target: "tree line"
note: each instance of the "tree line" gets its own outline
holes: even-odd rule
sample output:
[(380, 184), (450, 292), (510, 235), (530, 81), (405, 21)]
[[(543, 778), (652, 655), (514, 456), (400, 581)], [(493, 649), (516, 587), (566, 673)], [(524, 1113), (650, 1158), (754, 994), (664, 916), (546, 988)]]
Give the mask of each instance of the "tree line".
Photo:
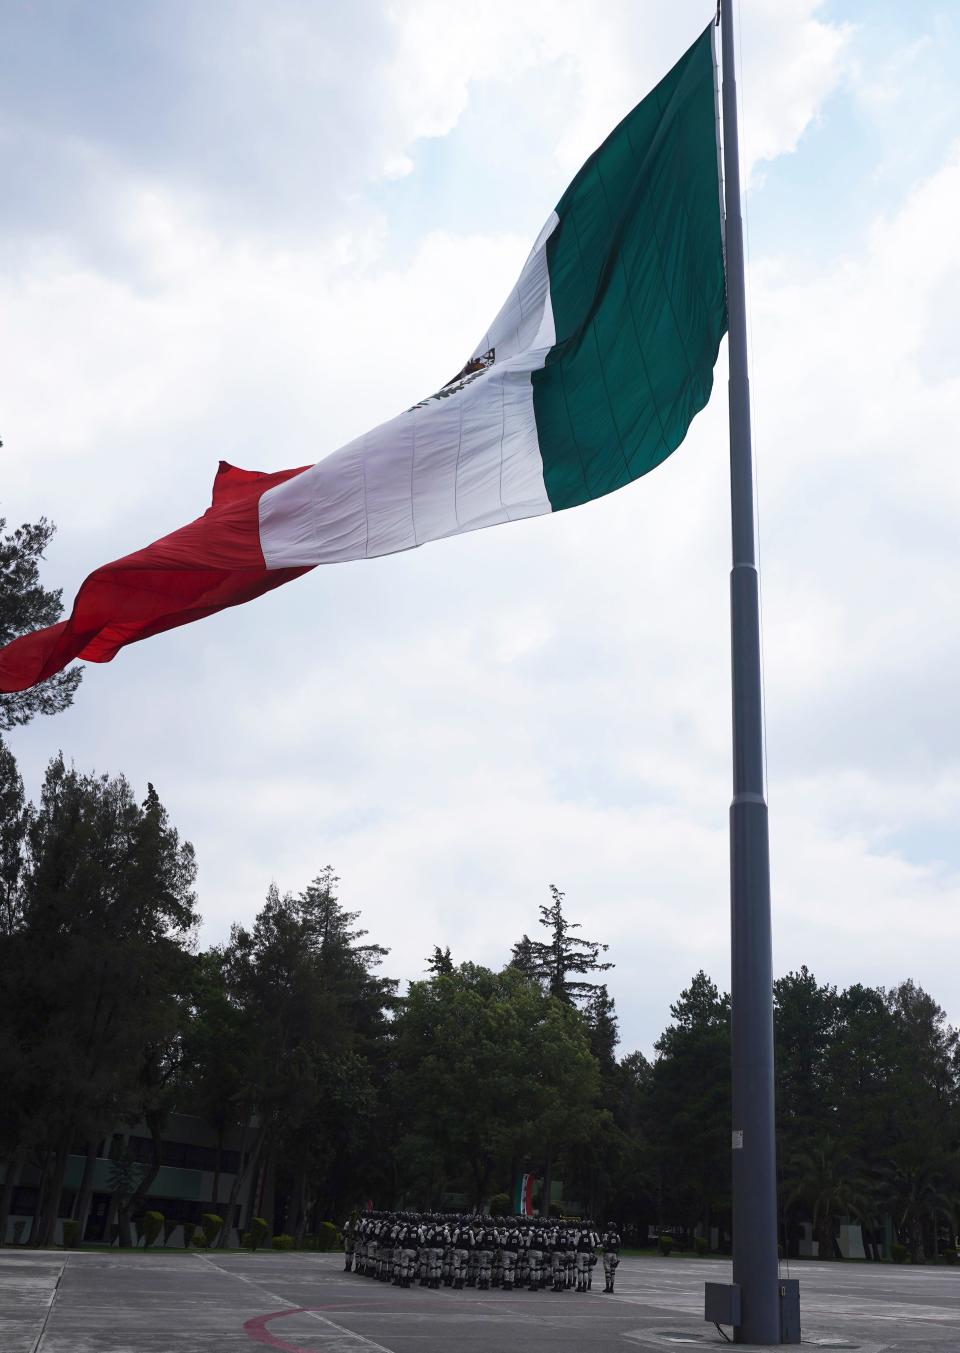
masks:
[[(49, 762), (37, 805), (27, 802), (15, 759), (0, 738), (0, 1162), (0, 1237), (5, 1236), (15, 1187), (27, 1168), (40, 1182), (28, 1240), (48, 1245), (54, 1237), (68, 1155), (80, 1152), (85, 1167), (69, 1213), (82, 1220), (90, 1204), (97, 1144), (119, 1125), (147, 1124), (151, 1158), (113, 1161), (111, 1213), (120, 1245), (128, 1244), (161, 1164), (163, 1133), (173, 1111), (197, 1114), (211, 1126), (221, 1155), (227, 1134), (240, 1134), (239, 1171), (213, 1170), (209, 1207), (224, 1218), (219, 1244), (231, 1238), (250, 1178), (262, 1179), (261, 1207), (274, 1230), (302, 1236), (369, 1199), (384, 1207), (505, 1207), (518, 1172), (537, 1175), (542, 1209), (549, 1208), (554, 1179), (585, 1213), (614, 1220), (635, 1241), (652, 1230), (723, 1247), (730, 1228), (730, 1000), (702, 970), (679, 995), (650, 1060), (638, 1051), (620, 1054), (616, 1009), (605, 982), (607, 945), (582, 937), (560, 889), (551, 884), (536, 937), (520, 936), (499, 971), (455, 958), (438, 943), (407, 990), (381, 970), (388, 956), (338, 898), (339, 879), (327, 866), (296, 895), (271, 887), (251, 926), (234, 925), (227, 943), (199, 949), (194, 849), (180, 836), (152, 785), (139, 801), (125, 777), (80, 772), (58, 755)], [(909, 980), (889, 990), (856, 984), (840, 992), (802, 967), (775, 982), (780, 1217), (784, 1250), (796, 1254), (803, 1222), (812, 1225), (821, 1257), (835, 1257), (840, 1218), (861, 1223), (868, 1257), (878, 1258), (891, 1238), (918, 1262), (956, 1244), (960, 1191), (960, 1044), (937, 1001)], [(44, 520), (0, 536), (0, 643), (60, 617), (61, 596), (39, 584), (39, 561), (54, 529)], [(0, 697), (0, 730), (70, 706), (81, 678), (76, 668), (22, 695)]]
[[(406, 991), (382, 971), (387, 955), (340, 900), (336, 873), (327, 866), (296, 895), (271, 886), (251, 926), (235, 925), (226, 944), (199, 948), (194, 857), (151, 785), (140, 801), (124, 778), (82, 773), (57, 755), (47, 768), (38, 804), (27, 802), (14, 757), (0, 742), (0, 1149), (7, 1170), (0, 1195), (0, 1235), (4, 1234), (14, 1188), (28, 1165), (40, 1174), (30, 1240), (48, 1245), (54, 1237), (68, 1154), (83, 1154), (86, 1168), (69, 1210), (81, 1219), (89, 1205), (96, 1145), (119, 1124), (146, 1123), (153, 1148), (149, 1161), (116, 1163), (114, 1212), (119, 1242), (128, 1244), (161, 1163), (164, 1130), (173, 1110), (200, 1115), (223, 1141), (239, 1129), (241, 1166), (226, 1185), (214, 1170), (209, 1209), (224, 1217), (223, 1244), (235, 1233), (245, 1186), (263, 1175), (263, 1215), (297, 1240), (369, 1199), (386, 1208), (504, 1205), (519, 1172), (534, 1173), (545, 1209), (555, 1180), (586, 1214), (613, 1218), (631, 1238), (663, 1230), (691, 1246), (695, 1234), (723, 1246), (730, 1224), (729, 998), (701, 970), (678, 997), (651, 1059), (636, 1051), (618, 1055), (618, 1015), (604, 980), (606, 945), (582, 937), (558, 886), (540, 909), (540, 938), (521, 935), (498, 970), (455, 958), (437, 944)], [(960, 1054), (958, 1037), (935, 1000), (908, 980), (889, 991), (858, 985), (839, 992), (802, 968), (775, 982), (781, 1216), (784, 1247), (796, 1254), (801, 1223), (812, 1222), (822, 1257), (833, 1257), (841, 1217), (861, 1223), (869, 1257), (881, 1256), (884, 1227), (920, 1261), (955, 1243), (960, 1184)]]

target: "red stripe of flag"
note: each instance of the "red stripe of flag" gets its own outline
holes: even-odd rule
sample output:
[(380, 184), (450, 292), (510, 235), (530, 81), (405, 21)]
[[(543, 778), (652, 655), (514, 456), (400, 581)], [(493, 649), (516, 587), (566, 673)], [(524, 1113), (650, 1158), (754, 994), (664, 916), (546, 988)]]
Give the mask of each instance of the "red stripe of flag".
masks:
[(221, 461), (213, 486), (211, 507), (198, 519), (138, 551), (95, 570), (82, 584), (68, 620), (17, 638), (0, 651), (0, 692), (21, 691), (58, 672), (74, 659), (107, 663), (126, 645), (248, 601), (311, 570), (303, 567), (267, 570), (260, 545), (258, 503), (264, 492), (310, 467), (268, 473), (240, 470)]

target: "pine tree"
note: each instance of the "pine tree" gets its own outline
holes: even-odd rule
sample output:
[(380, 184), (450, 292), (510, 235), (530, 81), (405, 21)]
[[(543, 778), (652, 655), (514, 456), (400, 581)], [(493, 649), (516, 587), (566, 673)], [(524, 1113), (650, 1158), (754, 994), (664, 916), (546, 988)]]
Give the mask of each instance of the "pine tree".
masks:
[(426, 970), (434, 976), (444, 976), (451, 975), (454, 970), (450, 947), (443, 949), (435, 945), (433, 952), (426, 960)]
[(0, 933), (10, 935), (16, 928), (20, 919), (22, 902), (21, 889), (26, 835), (29, 817), (25, 803), (23, 784), (15, 758), (0, 738)]
[[(45, 589), (39, 582), (39, 562), (55, 531), (54, 525), (41, 517), (35, 524), (24, 524), (7, 534), (0, 534), (0, 648), (25, 633), (56, 623), (62, 612), (62, 589)], [(82, 677), (82, 667), (73, 667), (49, 678), (24, 692), (0, 695), (0, 731), (26, 724), (37, 714), (59, 713), (71, 704)], [(5, 519), (0, 518), (0, 533), (6, 525)]]
[(512, 966), (541, 981), (547, 993), (568, 1004), (591, 999), (599, 984), (583, 980), (587, 973), (606, 971), (614, 967), (613, 963), (600, 961), (599, 955), (608, 949), (608, 945), (575, 936), (571, 932), (580, 928), (580, 924), (568, 920), (563, 909), (565, 894), (555, 884), (549, 884), (552, 902), (540, 907), (540, 924), (548, 931), (550, 938), (546, 941), (532, 940), (525, 934), (513, 948)]

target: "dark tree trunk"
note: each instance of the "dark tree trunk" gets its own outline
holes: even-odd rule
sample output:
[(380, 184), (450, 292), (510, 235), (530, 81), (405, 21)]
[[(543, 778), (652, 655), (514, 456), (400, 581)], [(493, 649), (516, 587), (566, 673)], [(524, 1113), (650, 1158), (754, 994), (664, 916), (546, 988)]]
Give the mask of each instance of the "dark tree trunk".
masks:
[(0, 1192), (0, 1244), (6, 1244), (6, 1235), (12, 1203), (13, 1191), (19, 1182), (21, 1171), (26, 1158), (27, 1149), (25, 1145), (19, 1145), (8, 1159), (6, 1165), (4, 1183)]
[(223, 1213), (224, 1221), (216, 1243), (218, 1249), (228, 1247), (230, 1234), (234, 1226), (242, 1227), (242, 1218), (237, 1215), (240, 1191), (244, 1182), (252, 1174), (256, 1178), (261, 1150), (261, 1141), (250, 1153), (246, 1152), (247, 1137), (251, 1119), (247, 1118), (243, 1123), (239, 1150), (240, 1158), (240, 1170), (235, 1174), (226, 1206)]
[(94, 1140), (87, 1144), (82, 1177), (80, 1187), (74, 1202), (72, 1215), (79, 1223), (79, 1235), (81, 1243), (84, 1236), (91, 1203), (93, 1188), (93, 1180), (98, 1142)]
[(161, 1164), (161, 1138), (159, 1125), (151, 1121), (152, 1153), (151, 1164), (143, 1173), (131, 1196), (119, 1199), (117, 1211), (118, 1246), (122, 1248), (132, 1246), (131, 1222), (134, 1215), (145, 1201), (147, 1194), (157, 1175)]
[(307, 1177), (306, 1167), (302, 1167), (296, 1172), (291, 1201), (291, 1218), (287, 1229), (293, 1236), (298, 1247), (302, 1245), (308, 1219), (307, 1194)]
[(223, 1133), (223, 1126), (218, 1123), (217, 1128), (216, 1163), (213, 1178), (211, 1193), (211, 1210), (216, 1213), (220, 1213), (219, 1197), (222, 1163)]
[(51, 1175), (39, 1230), (39, 1244), (44, 1247), (51, 1247), (55, 1242), (60, 1199), (62, 1192), (67, 1160), (72, 1134), (71, 1130), (64, 1130), (53, 1157)]
[(38, 1243), (40, 1221), (49, 1184), (49, 1177), (51, 1161), (51, 1153), (48, 1151), (43, 1154), (41, 1165), (37, 1199), (33, 1214), (27, 1244), (33, 1246)]
[(553, 1160), (552, 1151), (548, 1152), (545, 1162), (543, 1178), (543, 1190), (541, 1202), (541, 1216), (550, 1217), (550, 1207), (552, 1187), (552, 1178)]
[(271, 1235), (275, 1232), (276, 1216), (276, 1167), (275, 1152), (272, 1146), (267, 1150), (263, 1163), (263, 1176), (261, 1181), (260, 1194), (257, 1204), (259, 1216), (266, 1220)]

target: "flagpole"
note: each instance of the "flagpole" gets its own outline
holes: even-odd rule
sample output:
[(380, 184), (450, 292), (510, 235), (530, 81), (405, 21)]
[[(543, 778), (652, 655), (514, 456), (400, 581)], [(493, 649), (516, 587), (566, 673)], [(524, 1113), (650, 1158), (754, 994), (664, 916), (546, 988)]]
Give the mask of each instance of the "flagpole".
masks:
[(732, 0), (721, 0), (722, 106), (729, 373), (729, 418), (732, 534), (731, 627), (733, 734), (733, 796), (730, 813), (733, 1252), (733, 1282), (740, 1287), (741, 1323), (734, 1329), (737, 1343), (780, 1344), (774, 1107), (772, 976), (768, 820), (765, 792), (759, 593), (754, 514), (754, 483), (751, 437)]

